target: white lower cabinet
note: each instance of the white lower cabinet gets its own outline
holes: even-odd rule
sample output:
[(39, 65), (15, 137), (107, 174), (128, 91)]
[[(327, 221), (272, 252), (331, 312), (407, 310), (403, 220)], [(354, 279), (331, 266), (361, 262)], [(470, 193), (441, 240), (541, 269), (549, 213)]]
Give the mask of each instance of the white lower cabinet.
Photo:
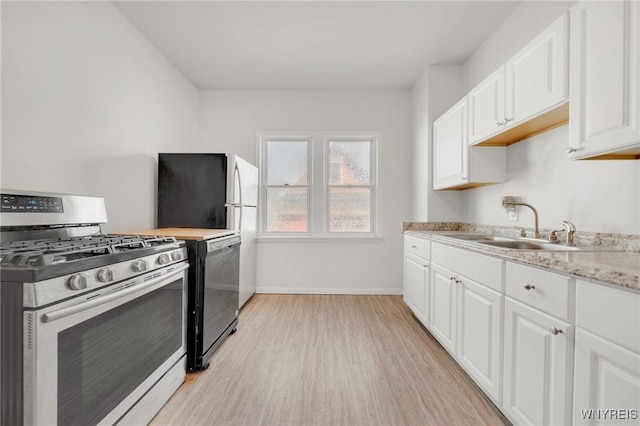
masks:
[(405, 301), (432, 334), (514, 425), (613, 425), (640, 424), (640, 293), (592, 282), (451, 246), (418, 238), (408, 239), (405, 235)]
[(404, 253), (404, 271), (403, 294), (403, 299), (419, 320), (426, 325), (427, 318), (429, 278), (429, 265), (427, 261), (419, 257)]
[(516, 425), (565, 425), (571, 423), (571, 393), (573, 366), (573, 326), (531, 307), (506, 297), (505, 303), (504, 358), (504, 388), (502, 410)]
[(456, 300), (457, 284), (455, 274), (451, 271), (436, 264), (431, 263), (431, 282), (429, 330), (452, 355), (455, 355), (456, 331)]
[(500, 403), (502, 391), (502, 316), (504, 295), (494, 289), (502, 289), (504, 262), (494, 258), (439, 244), (432, 245), (430, 315), (429, 330), (454, 357), (472, 378), (496, 404)]
[(404, 235), (403, 300), (422, 324), (428, 327), (429, 313), (430, 253), (431, 244), (429, 240), (412, 235)]
[(638, 425), (640, 413), (640, 355), (609, 341), (577, 327), (576, 332), (574, 405), (573, 425), (603, 425), (607, 424), (624, 425)]
[(457, 307), (457, 334), (456, 357), (459, 363), (476, 382), (498, 405), (501, 401), (502, 357), (502, 325), (503, 295), (471, 280), (466, 278), (460, 278)]
[(576, 327), (573, 423), (577, 425), (640, 425), (640, 293), (578, 280), (576, 296)]

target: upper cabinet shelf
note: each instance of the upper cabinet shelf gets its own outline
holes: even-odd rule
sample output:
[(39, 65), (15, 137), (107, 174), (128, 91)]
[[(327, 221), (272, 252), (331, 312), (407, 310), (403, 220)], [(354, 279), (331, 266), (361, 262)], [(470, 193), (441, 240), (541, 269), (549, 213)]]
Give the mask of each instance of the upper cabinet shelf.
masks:
[(627, 0), (620, 2), (598, 2), (584, 1), (571, 8), (571, 76), (570, 91), (571, 101), (569, 158), (574, 159), (640, 159), (640, 2)]
[(569, 118), (568, 93), (568, 64), (569, 60), (568, 43), (568, 16), (564, 14), (502, 66), (469, 92), (469, 117), (468, 132), (470, 144), (484, 146), (505, 146), (566, 123)]

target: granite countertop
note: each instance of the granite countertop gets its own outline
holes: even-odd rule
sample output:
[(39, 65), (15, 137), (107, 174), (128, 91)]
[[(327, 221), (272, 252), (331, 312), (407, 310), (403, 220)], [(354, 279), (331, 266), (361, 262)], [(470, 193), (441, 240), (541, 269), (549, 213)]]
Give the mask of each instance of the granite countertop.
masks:
[[(413, 229), (409, 226), (404, 229), (405, 234), (411, 235), (486, 255), (500, 258), (575, 276), (583, 279), (592, 280), (640, 291), (640, 253), (635, 251), (575, 251), (569, 252), (551, 251), (520, 251), (481, 244), (476, 242), (450, 238), (453, 235), (458, 234), (481, 233), (479, 232), (471, 232), (467, 229), (445, 230), (427, 230)], [(610, 243), (607, 247), (611, 248)]]

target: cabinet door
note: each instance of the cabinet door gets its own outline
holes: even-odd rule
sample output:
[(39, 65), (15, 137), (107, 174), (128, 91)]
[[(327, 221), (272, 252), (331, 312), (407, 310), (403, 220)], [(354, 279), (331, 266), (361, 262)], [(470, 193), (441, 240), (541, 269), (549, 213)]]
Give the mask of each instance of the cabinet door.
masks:
[(506, 63), (506, 119), (508, 127), (531, 118), (548, 109), (568, 101), (568, 47), (567, 16), (563, 15)]
[(627, 0), (612, 2), (579, 2), (571, 11), (571, 72), (570, 144), (574, 151), (569, 157), (576, 159), (602, 156), (609, 154), (630, 152), (640, 156), (640, 2)]
[[(612, 424), (619, 425), (637, 425), (640, 406), (640, 355), (577, 327), (576, 331), (575, 354), (575, 375), (573, 424), (578, 425)], [(603, 409), (613, 409), (617, 411), (613, 419), (611, 414), (603, 416)], [(623, 411), (628, 409), (636, 409), (635, 413)]]
[(467, 130), (466, 126), (467, 120), (467, 98), (465, 97), (434, 122), (434, 143), (433, 147), (434, 163), (434, 188), (439, 189), (459, 185), (467, 180), (468, 162)]
[(426, 311), (428, 296), (428, 285), (429, 275), (427, 262), (417, 257), (405, 254), (404, 259), (404, 266), (403, 299), (419, 320), (426, 325), (427, 316), (425, 315)]
[(502, 66), (477, 86), (468, 93), (468, 106), (469, 110), (468, 125), (468, 132), (469, 144), (473, 144), (486, 138), (502, 130), (505, 123), (505, 68)]
[(430, 315), (429, 328), (431, 332), (449, 352), (453, 355), (455, 354), (456, 322), (456, 302), (457, 284), (454, 273), (433, 263), (431, 265), (431, 278)]
[[(572, 326), (544, 313), (506, 297), (505, 302), (504, 367), (503, 410), (515, 424), (560, 425), (571, 423), (571, 391), (573, 356), (573, 330)], [(555, 335), (552, 326), (558, 331)]]
[(457, 346), (456, 350), (457, 360), (482, 389), (493, 398), (496, 403), (500, 404), (502, 385), (501, 381), (502, 355), (502, 314), (503, 296), (500, 294), (466, 278), (461, 278), (460, 290), (458, 294), (457, 313)]

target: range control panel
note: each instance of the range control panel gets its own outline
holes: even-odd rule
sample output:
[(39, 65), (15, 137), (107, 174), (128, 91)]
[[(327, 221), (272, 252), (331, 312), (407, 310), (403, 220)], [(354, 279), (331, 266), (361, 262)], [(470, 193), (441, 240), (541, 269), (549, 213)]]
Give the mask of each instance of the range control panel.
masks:
[(58, 197), (38, 196), (30, 196), (2, 193), (0, 196), (0, 212), (14, 212), (27, 213), (31, 212), (36, 213), (64, 213), (62, 198)]

